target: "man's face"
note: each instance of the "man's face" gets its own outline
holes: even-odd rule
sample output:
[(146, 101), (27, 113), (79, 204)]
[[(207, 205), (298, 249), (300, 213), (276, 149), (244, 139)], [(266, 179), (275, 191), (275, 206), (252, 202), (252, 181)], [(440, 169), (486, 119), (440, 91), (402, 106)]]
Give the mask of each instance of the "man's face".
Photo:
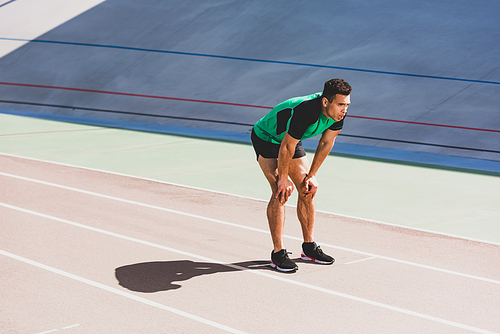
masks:
[(333, 118), (337, 122), (342, 120), (347, 112), (348, 107), (350, 104), (350, 95), (344, 95), (336, 94), (331, 104), (327, 98), (322, 98), (322, 111), (325, 117), (329, 118)]

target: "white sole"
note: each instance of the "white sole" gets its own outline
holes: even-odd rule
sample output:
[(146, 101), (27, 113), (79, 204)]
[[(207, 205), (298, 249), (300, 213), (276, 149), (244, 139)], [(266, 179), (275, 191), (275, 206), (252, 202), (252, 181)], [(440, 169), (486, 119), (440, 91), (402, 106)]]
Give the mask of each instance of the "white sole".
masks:
[(309, 257), (304, 254), (301, 254), (301, 259), (306, 261), (310, 261), (315, 263), (327, 265), (332, 264), (336, 261), (334, 260), (330, 262), (323, 261), (319, 260)]
[(286, 269), (278, 267), (275, 263), (271, 262), (270, 263), (269, 265), (273, 268), (279, 270), (277, 271), (286, 272), (292, 272), (297, 270), (299, 268)]

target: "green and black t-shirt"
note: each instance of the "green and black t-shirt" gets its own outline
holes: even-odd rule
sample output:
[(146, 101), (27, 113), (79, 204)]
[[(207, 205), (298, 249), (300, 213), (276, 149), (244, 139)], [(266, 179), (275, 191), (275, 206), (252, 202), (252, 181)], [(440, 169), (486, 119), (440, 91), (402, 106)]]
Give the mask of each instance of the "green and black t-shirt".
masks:
[(336, 131), (342, 129), (343, 125), (343, 119), (338, 122), (331, 118), (326, 118), (321, 111), (322, 92), (306, 96), (293, 98), (285, 101), (279, 104), (275, 107), (255, 124), (254, 129), (257, 136), (263, 140), (276, 144), (280, 144), (287, 132), (295, 139), (302, 140), (313, 137), (324, 132), (327, 128)]

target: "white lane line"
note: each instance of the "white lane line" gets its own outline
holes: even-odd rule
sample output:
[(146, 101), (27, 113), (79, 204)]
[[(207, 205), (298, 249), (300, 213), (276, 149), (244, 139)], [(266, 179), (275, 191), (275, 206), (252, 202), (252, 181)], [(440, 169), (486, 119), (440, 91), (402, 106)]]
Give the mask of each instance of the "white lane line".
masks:
[[(67, 220), (12, 206), (1, 202), (0, 206), (23, 212), (44, 218), (60, 222), (85, 229), (104, 234), (141, 244), (153, 247), (205, 261), (222, 265), (242, 271), (306, 288), (324, 293), (378, 307), (428, 320), (479, 333), (488, 334), (499, 334), (493, 332), (443, 319), (385, 304), (320, 287), (286, 278), (277, 274), (273, 274), (255, 270), (251, 270), (241, 266), (225, 263), (221, 261), (194, 254), (157, 244), (119, 234)], [(123, 292), (92, 281), (81, 278), (87, 282), (91, 282), (110, 289), (123, 293)], [(77, 276), (60, 271), (66, 276), (72, 278)], [(8, 255), (14, 255), (0, 250), (0, 254)], [(39, 263), (25, 259), (31, 262), (36, 265)], [(49, 266), (40, 265), (44, 268)], [(53, 270), (59, 271), (57, 268)], [(144, 300), (149, 302), (147, 299)]]
[(76, 325), (65, 326), (67, 327), (62, 327), (63, 330), (74, 328), (80, 326), (80, 324), (74, 324)]
[(115, 197), (93, 192), (80, 189), (47, 182), (29, 178), (14, 175), (6, 173), (0, 172), (0, 175), (40, 184), (46, 185), (62, 189), (68, 190), (85, 194), (93, 196), (135, 205), (163, 211), (176, 214), (208, 221), (246, 229), (251, 230), (257, 232), (262, 232), (269, 233), (263, 230), (245, 226), (232, 223), (210, 218), (175, 210), (138, 202), (121, 198)]
[[(22, 156), (0, 152), (0, 156), (11, 157), (13, 158), (27, 160), (49, 164), (90, 171), (140, 180), (153, 182), (165, 185), (183, 187), (181, 188), (198, 190), (211, 193), (220, 194), (245, 199), (267, 203), (267, 200), (260, 199), (246, 196), (208, 189), (180, 184), (166, 181), (138, 176), (105, 170), (94, 168), (53, 161), (34, 158), (30, 157)], [(493, 245), (500, 246), (500, 243), (486, 240), (477, 239), (459, 235), (452, 234), (408, 226), (385, 222), (363, 217), (359, 217), (332, 212), (321, 210), (316, 210), (319, 212), (336, 215), (337, 216), (367, 221), (379, 224), (396, 227), (398, 228), (422, 232), (464, 240), (483, 243)], [(295, 205), (287, 204), (287, 206), (296, 207)]]
[[(166, 208), (134, 201), (106, 195), (84, 190), (52, 183), (6, 173), (0, 172), (0, 175), (40, 184), (81, 193), (94, 196), (149, 208), (162, 211), (208, 221), (261, 233), (269, 234), (268, 230), (259, 229), (215, 219)], [(482, 277), (449, 270), (432, 266), (417, 263), (361, 251), (349, 248), (334, 245), (317, 241), (322, 246), (345, 251), (382, 259), (403, 264), (440, 272), (444, 273), (487, 282), (496, 284), (500, 284), (500, 280), (496, 280)], [(302, 241), (301, 238), (292, 236), (284, 235), (284, 238), (298, 241)]]
[(370, 257), (354, 261), (346, 263), (344, 264), (347, 265), (357, 263), (369, 260), (376, 258), (378, 257), (372, 256), (374, 257)]
[[(243, 332), (198, 316), (161, 304), (135, 295), (85, 278), (66, 272), (20, 256), (1, 250), (0, 249), (0, 254), (25, 263), (51, 272), (83, 283), (115, 294), (151, 306), (167, 311), (216, 328), (232, 333), (245, 333)], [(58, 330), (43, 332), (46, 333), (53, 332)]]
[(42, 332), (36, 333), (39, 334), (45, 334), (52, 333), (57, 331), (57, 329), (52, 329), (54, 330), (50, 330)]
[[(63, 330), (74, 328), (80, 326), (80, 324), (77, 324), (73, 325), (60, 328)], [(55, 332), (59, 331), (56, 329), (52, 329), (54, 330), (50, 330), (42, 332), (36, 333), (39, 334), (46, 334)]]

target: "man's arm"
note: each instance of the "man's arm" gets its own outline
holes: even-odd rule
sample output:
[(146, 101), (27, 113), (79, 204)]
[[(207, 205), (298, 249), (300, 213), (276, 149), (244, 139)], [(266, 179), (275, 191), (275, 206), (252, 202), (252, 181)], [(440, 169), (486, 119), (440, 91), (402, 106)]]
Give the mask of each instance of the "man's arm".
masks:
[(281, 143), (278, 158), (278, 172), (277, 191), (275, 196), (282, 203), (286, 202), (293, 191), (293, 183), (288, 179), (289, 167), (291, 161), (295, 152), (296, 145), (300, 141), (294, 138), (287, 133)]
[(318, 186), (318, 184), (315, 178), (317, 172), (324, 161), (330, 152), (334, 145), (335, 140), (337, 136), (341, 130), (334, 131), (327, 129), (323, 133), (316, 149), (315, 153), (309, 172), (304, 180), (304, 185), (306, 188), (304, 192), (306, 197), (311, 195), (314, 199)]

